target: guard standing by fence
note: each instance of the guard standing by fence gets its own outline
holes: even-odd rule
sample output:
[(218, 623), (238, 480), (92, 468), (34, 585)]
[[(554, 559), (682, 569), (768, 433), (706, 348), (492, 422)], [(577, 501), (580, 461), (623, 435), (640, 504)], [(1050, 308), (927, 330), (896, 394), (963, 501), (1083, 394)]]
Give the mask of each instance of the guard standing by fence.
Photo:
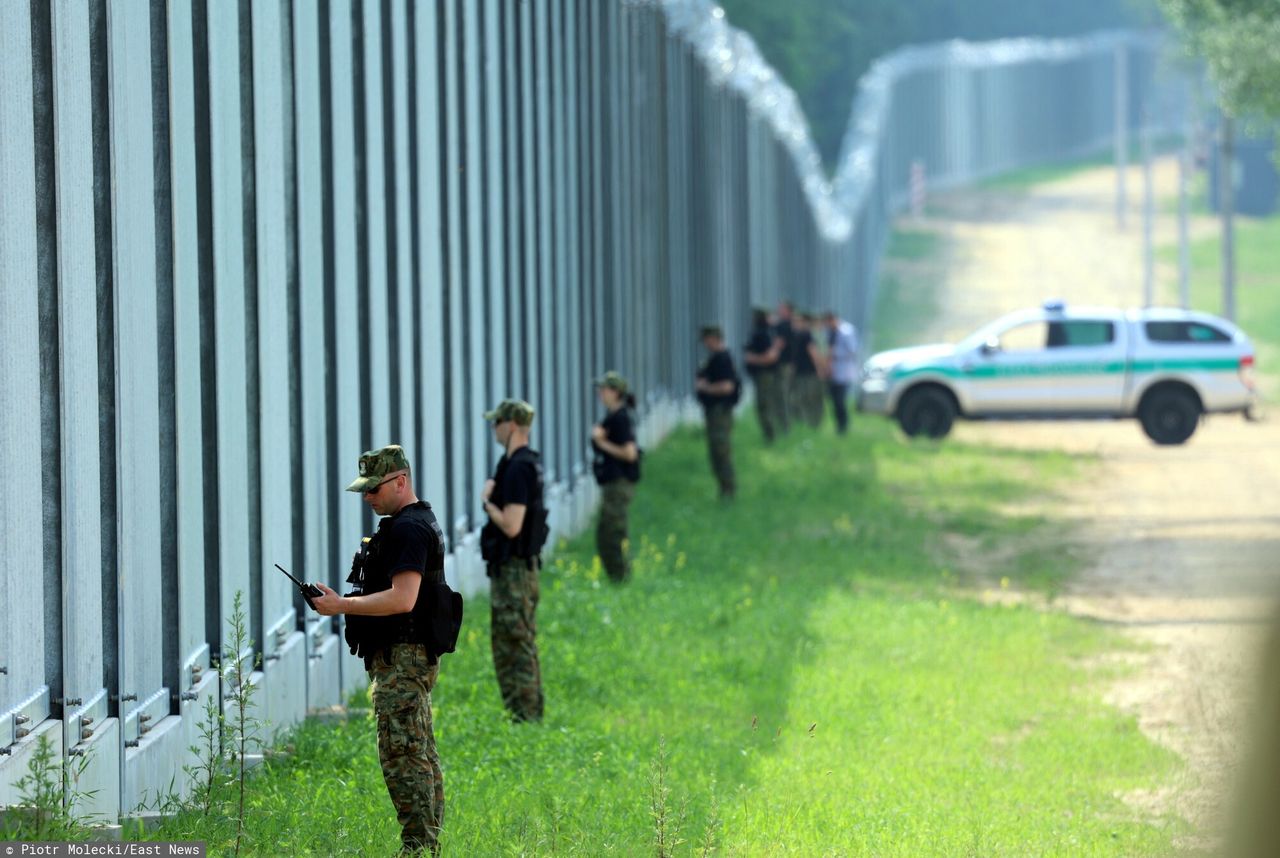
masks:
[(629, 393), (627, 381), (617, 372), (609, 371), (596, 382), (597, 395), (607, 410), (606, 416), (592, 428), (593, 472), (601, 491), (601, 503), (596, 536), (598, 554), (610, 580), (621, 583), (629, 578), (631, 570), (628, 554), (628, 508), (634, 497), (639, 474), (640, 451), (636, 441), (632, 412), (636, 399)]
[(783, 300), (778, 303), (774, 334), (782, 340), (782, 348), (778, 361), (779, 412), (781, 416), (781, 432), (785, 434), (789, 433), (791, 421), (795, 416), (792, 407), (792, 388), (794, 380), (794, 349), (793, 306), (789, 301)]
[(505, 449), (492, 478), (486, 481), (482, 490), (482, 505), (488, 519), (481, 532), (481, 548), (490, 582), (491, 614), (491, 641), (495, 671), (503, 702), (515, 721), (540, 721), (544, 705), (536, 637), (535, 613), (539, 598), (540, 552), (548, 534), (542, 465), (539, 454), (529, 447), (529, 435), (535, 412), (529, 402), (507, 399), (483, 416), (491, 422), (496, 442)]
[(401, 827), (404, 852), (426, 849), (437, 855), (444, 808), (443, 779), (433, 731), (430, 693), (438, 676), (440, 652), (432, 651), (427, 621), (433, 616), (429, 606), (434, 587), (444, 585), (444, 537), (430, 505), (418, 499), (413, 488), (409, 460), (400, 446), (392, 445), (360, 455), (357, 477), (346, 490), (359, 493), (381, 519), (375, 536), (364, 539), (348, 580), (354, 591), (342, 597), (322, 582), (315, 584), (324, 594), (311, 598), (316, 611), (323, 615), (347, 614), (346, 635), (353, 654), (363, 657), (370, 680), (370, 694), (377, 721), (377, 743), (383, 776)]
[(785, 344), (782, 338), (770, 324), (767, 310), (758, 307), (753, 312), (753, 329), (744, 351), (744, 360), (748, 374), (752, 377), (755, 386), (756, 410), (765, 443), (772, 443), (778, 433), (782, 431), (785, 420), (785, 405), (782, 398), (782, 382), (780, 376), (780, 358)]
[(733, 425), (733, 409), (740, 397), (740, 383), (730, 354), (725, 345), (723, 333), (720, 327), (708, 324), (701, 329), (701, 342), (709, 354), (696, 375), (695, 389), (704, 411), (711, 464), (719, 486), (720, 499), (731, 500), (736, 492), (736, 481), (731, 452), (731, 436)]
[(794, 375), (791, 387), (792, 416), (797, 416), (816, 429), (821, 424), (823, 412), (823, 399), (822, 380), (818, 374), (823, 363), (812, 334), (813, 316), (808, 313), (796, 313), (793, 320), (794, 331), (793, 342)]
[(848, 394), (858, 375), (857, 357), (858, 341), (856, 328), (849, 322), (839, 318), (834, 312), (828, 311), (823, 318), (828, 331), (828, 389), (832, 401), (838, 434), (845, 434), (848, 427)]

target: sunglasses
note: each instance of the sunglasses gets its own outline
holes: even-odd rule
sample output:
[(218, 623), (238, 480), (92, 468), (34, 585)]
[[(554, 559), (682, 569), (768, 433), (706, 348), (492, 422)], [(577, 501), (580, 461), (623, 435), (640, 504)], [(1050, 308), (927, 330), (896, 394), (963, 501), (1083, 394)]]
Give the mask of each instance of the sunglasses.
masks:
[(368, 489), (363, 493), (366, 495), (377, 495), (382, 487), (393, 481), (404, 474), (397, 474), (381, 482), (377, 485), (370, 489)]

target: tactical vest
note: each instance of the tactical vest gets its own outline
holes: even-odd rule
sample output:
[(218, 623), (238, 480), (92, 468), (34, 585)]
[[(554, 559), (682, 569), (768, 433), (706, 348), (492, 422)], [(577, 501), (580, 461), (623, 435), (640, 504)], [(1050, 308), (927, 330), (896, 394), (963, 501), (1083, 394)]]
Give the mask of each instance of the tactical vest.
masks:
[[(543, 471), (540, 454), (526, 446), (513, 453), (504, 468), (509, 467), (517, 461), (517, 457), (531, 458), (535, 473), (534, 501), (528, 505), (521, 531), (515, 538), (509, 538), (489, 519), (482, 528), (480, 542), (482, 557), (489, 567), (501, 565), (514, 557), (532, 561), (538, 558), (549, 534), (548, 513), (545, 503)], [(509, 501), (503, 497), (504, 505)]]
[[(413, 611), (387, 616), (346, 615), (345, 638), (352, 654), (367, 660), (380, 651), (399, 643), (422, 643), (428, 645), (434, 655), (454, 650), (451, 641), (447, 649), (438, 649), (439, 630), (434, 628), (442, 623), (449, 624), (453, 601), (448, 594), (457, 595), (442, 582), (430, 577), (435, 570), (425, 570)], [(428, 503), (419, 501), (380, 521), (378, 530), (373, 536), (362, 538), (360, 550), (354, 555), (351, 572), (347, 579), (352, 588), (345, 596), (369, 595), (391, 589), (390, 559), (383, 556), (381, 549), (382, 540), (394, 520), (402, 516), (413, 516), (426, 526), (428, 537), (436, 542), (428, 554), (444, 558), (443, 533)], [(461, 599), (457, 596), (456, 622), (453, 632), (453, 641), (461, 620)], [(442, 619), (438, 602), (442, 597), (448, 603)], [(449, 594), (438, 592), (441, 587)]]

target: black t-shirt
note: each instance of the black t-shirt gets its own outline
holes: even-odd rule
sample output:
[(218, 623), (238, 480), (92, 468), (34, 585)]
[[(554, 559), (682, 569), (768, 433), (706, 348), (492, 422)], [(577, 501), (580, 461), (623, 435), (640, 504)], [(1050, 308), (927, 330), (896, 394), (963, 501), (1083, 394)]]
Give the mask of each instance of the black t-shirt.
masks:
[[(593, 439), (592, 444), (594, 451), (593, 472), (598, 483), (602, 485), (622, 478), (633, 480), (632, 472), (634, 463), (623, 461), (603, 451)], [(606, 440), (615, 445), (622, 447), (636, 440), (630, 413), (626, 407), (620, 407), (607, 415), (600, 423), (606, 431)]]
[[(712, 384), (723, 381), (737, 381), (737, 376), (730, 353), (725, 349), (710, 355), (698, 372), (697, 376)], [(736, 394), (718, 395), (699, 392), (698, 399), (703, 406), (722, 405), (733, 406), (737, 400)]]
[[(768, 325), (755, 327), (744, 349), (747, 354), (758, 356), (766, 354), (772, 347), (775, 336), (773, 330)], [(763, 371), (769, 371), (777, 367), (777, 363), (766, 365), (758, 365), (747, 363), (746, 368), (748, 373), (754, 377)]]
[(364, 547), (364, 562), (353, 564), (352, 575), (347, 579), (356, 594), (367, 595), (391, 589), (393, 576), (409, 571), (423, 575), (413, 609), (409, 612), (383, 616), (347, 615), (345, 635), (353, 653), (368, 659), (383, 648), (402, 642), (422, 642), (422, 634), (437, 585), (444, 585), (444, 535), (428, 503), (419, 501), (379, 520), (377, 531)]
[[(524, 525), (521, 532), (514, 539), (518, 540), (530, 524), (532, 516), (528, 514), (534, 507), (542, 507), (540, 461), (539, 454), (526, 446), (519, 449), (510, 455), (504, 455), (497, 464), (493, 478), (495, 485), (489, 501), (501, 509), (510, 504), (521, 504), (527, 507)], [(497, 526), (490, 519), (484, 527), (497, 530)]]
[[(394, 515), (385, 517), (379, 522), (376, 540), (378, 570), (385, 576), (388, 583), (397, 574), (404, 571), (416, 571), (424, 575), (425, 581), (440, 582), (444, 580), (444, 556), (443, 533), (428, 503), (420, 501), (402, 509)], [(420, 600), (426, 589), (419, 589)]]
[(795, 353), (794, 342), (794, 332), (790, 320), (780, 320), (774, 328), (774, 335), (783, 339), (783, 348), (780, 354), (779, 365), (787, 364), (793, 362)]
[(816, 374), (817, 369), (810, 352), (809, 347), (814, 341), (810, 331), (801, 331), (794, 334), (795, 359), (795, 371), (797, 375), (806, 376)]

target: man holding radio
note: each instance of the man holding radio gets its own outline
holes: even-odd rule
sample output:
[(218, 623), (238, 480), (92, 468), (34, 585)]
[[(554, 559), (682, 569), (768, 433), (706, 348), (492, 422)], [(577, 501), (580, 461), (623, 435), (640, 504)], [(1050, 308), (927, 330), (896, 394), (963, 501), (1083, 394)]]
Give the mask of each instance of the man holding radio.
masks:
[(416, 498), (409, 462), (401, 446), (393, 445), (361, 454), (358, 463), (358, 476), (346, 489), (358, 493), (381, 519), (376, 534), (365, 538), (353, 561), (350, 593), (342, 596), (321, 582), (315, 585), (322, 593), (311, 600), (318, 613), (328, 616), (346, 614), (346, 638), (353, 654), (363, 657), (370, 680), (370, 693), (376, 717), (379, 757), (385, 782), (402, 828), (402, 848), (408, 853), (425, 849), (437, 855), (444, 807), (443, 780), (433, 731), (430, 694), (439, 672), (439, 652), (432, 650), (430, 601), (433, 589), (443, 585), (444, 537), (430, 505)]

